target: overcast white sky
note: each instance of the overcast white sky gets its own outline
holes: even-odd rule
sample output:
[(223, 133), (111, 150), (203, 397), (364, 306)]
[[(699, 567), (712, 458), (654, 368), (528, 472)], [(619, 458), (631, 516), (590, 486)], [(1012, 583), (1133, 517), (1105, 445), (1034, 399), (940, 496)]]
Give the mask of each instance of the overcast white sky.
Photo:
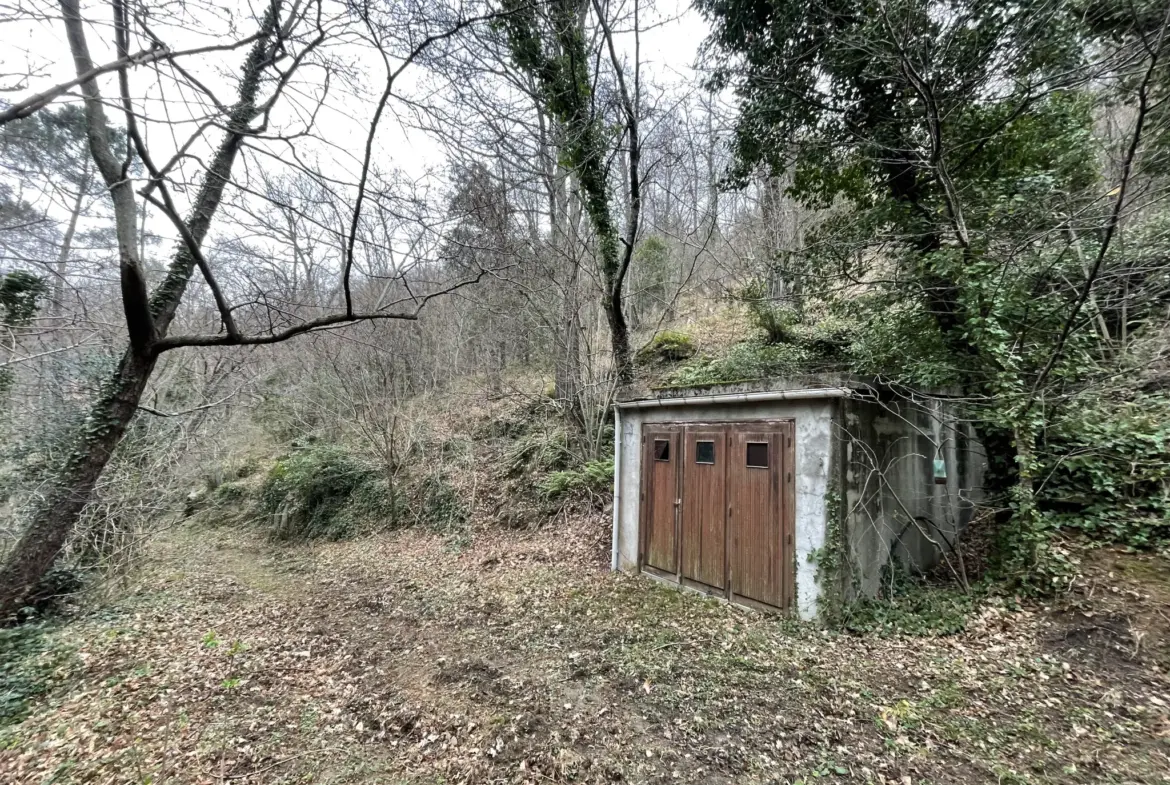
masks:
[[(13, 102), (75, 76), (56, 2), (49, 0), (33, 0), (34, 12), (13, 13), (10, 6), (0, 1), (0, 75), (0, 87), (11, 88), (20, 81), (12, 74), (33, 73), (37, 75), (19, 90), (6, 89), (0, 98)], [(646, 31), (641, 36), (641, 54), (644, 72), (655, 82), (664, 85), (695, 81), (693, 67), (698, 47), (707, 31), (705, 23), (686, 0), (644, 0), (641, 16)], [(202, 31), (235, 29), (238, 35), (246, 35), (254, 23), (256, 5), (227, 1), (200, 19), (192, 18), (190, 26), (168, 26), (164, 32), (172, 46), (185, 48), (219, 42)], [(417, 130), (403, 129), (390, 118), (382, 132), (383, 158), (393, 158), (393, 166), (418, 177), (443, 161), (440, 148)], [(231, 96), (231, 87), (221, 74), (225, 67), (237, 68), (243, 52), (236, 52), (218, 59), (203, 57), (199, 63), (186, 63), (200, 78), (225, 97)], [(332, 142), (351, 152), (364, 141), (360, 122), (346, 121), (339, 115), (332, 119), (321, 118), (327, 123)], [(99, 63), (113, 58), (109, 27), (95, 26), (89, 30), (89, 43), (94, 60)], [(85, 16), (103, 22), (110, 17), (108, 2), (82, 2)], [(633, 36), (621, 36), (618, 44), (632, 54)], [(115, 86), (110, 78), (102, 86), (107, 99), (114, 97)], [(149, 83), (150, 74), (139, 73), (134, 85), (140, 89)], [(356, 120), (362, 119), (361, 107), (346, 107)], [(181, 116), (184, 108), (171, 105), (168, 114)], [(403, 79), (402, 86), (408, 89), (411, 80)], [(349, 164), (338, 161), (348, 170)]]
[[(344, 58), (351, 52), (362, 83), (355, 93), (340, 92), (335, 83), (333, 96), (317, 117), (318, 140), (302, 140), (297, 144), (300, 160), (314, 159), (320, 171), (340, 181), (355, 182), (376, 97), (384, 82), (384, 66), (371, 50), (344, 44), (335, 53)], [(23, 18), (15, 18), (5, 0), (0, 0), (0, 85), (10, 87), (18, 81), (11, 74), (36, 73), (26, 86), (0, 93), (5, 101), (17, 101), (75, 76), (56, 1), (34, 0), (41, 15), (22, 5)], [(695, 84), (694, 64), (697, 50), (707, 32), (704, 20), (689, 7), (689, 0), (642, 0), (641, 60), (644, 75), (661, 87)], [(392, 102), (376, 137), (374, 164), (383, 171), (400, 171), (414, 183), (412, 197), (423, 199), (432, 213), (444, 211), (446, 162), (442, 145), (422, 131), (398, 122)], [(168, 101), (158, 102), (162, 94), (157, 75), (141, 67), (131, 74), (132, 89), (150, 122), (143, 124), (156, 164), (167, 160), (198, 126), (190, 120), (199, 113), (198, 106), (185, 104), (172, 85), (167, 87)], [(206, 7), (207, 15), (200, 19), (159, 21), (160, 35), (174, 48), (187, 48), (236, 40), (254, 31), (257, 4), (195, 0), (188, 8)], [(234, 99), (234, 78), (244, 57), (244, 51), (187, 59), (184, 65), (225, 102)], [(113, 60), (108, 0), (83, 0), (83, 16), (96, 21), (89, 31), (89, 45), (95, 63)], [(168, 246), (179, 239), (166, 218), (152, 210), (148, 226)], [(220, 138), (212, 130), (192, 152), (204, 158)], [(176, 179), (189, 181), (202, 175), (201, 166), (186, 162)], [(117, 98), (117, 88), (112, 75), (100, 81), (107, 102)], [(417, 83), (407, 72), (396, 88), (408, 94)], [(618, 45), (632, 56), (634, 40), (630, 34), (619, 36)], [(182, 214), (188, 210), (183, 189), (172, 189)], [(63, 206), (39, 201), (44, 209), (63, 218)], [(288, 155), (286, 147), (273, 144), (270, 151), (283, 157)], [(313, 89), (319, 74), (307, 74), (306, 89)], [(294, 120), (293, 110), (286, 107), (284, 121)], [(111, 122), (118, 123), (118, 111), (110, 110)], [(219, 32), (222, 38), (206, 35), (206, 31)]]

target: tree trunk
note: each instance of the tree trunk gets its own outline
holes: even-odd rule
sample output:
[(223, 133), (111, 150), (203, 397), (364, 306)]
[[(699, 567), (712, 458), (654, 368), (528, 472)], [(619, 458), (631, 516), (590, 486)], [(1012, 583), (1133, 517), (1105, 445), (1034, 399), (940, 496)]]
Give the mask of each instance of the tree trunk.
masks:
[(569, 238), (569, 226), (572, 219), (569, 207), (568, 174), (557, 162), (554, 143), (546, 143), (542, 135), (545, 154), (545, 172), (550, 224), (550, 257), (567, 260), (567, 279), (564, 285), (561, 313), (555, 336), (555, 392), (568, 433), (574, 437), (583, 437), (585, 427), (581, 401), (580, 322), (579, 282), (581, 265), (575, 248)]
[[(188, 243), (180, 244), (161, 284), (149, 297), (137, 246), (137, 209), (134, 193), (111, 146), (101, 96), (96, 82), (82, 83), (91, 156), (113, 199), (119, 246), (122, 299), (130, 340), (121, 362), (94, 403), (72, 450), (30, 523), (0, 569), (0, 619), (6, 619), (19, 610), (23, 602), (59, 556), (93, 490), (134, 415), (158, 357), (154, 341), (165, 336), (177, 312), (197, 263), (197, 255), (217, 210), (243, 140), (256, 113), (256, 102), (263, 70), (270, 61), (269, 42), (279, 26), (279, 1), (270, 4), (243, 68), (237, 101), (227, 122), (227, 132), (208, 167), (185, 224)], [(93, 69), (78, 0), (61, 0), (66, 30), (79, 76)], [(131, 139), (140, 145), (131, 125)]]
[(1046, 543), (1043, 534), (1043, 523), (1036, 504), (1035, 489), (1035, 460), (1036, 434), (1034, 429), (1025, 424), (1014, 428), (1015, 455), (1017, 464), (1016, 481), (1010, 492), (1012, 513), (1009, 526), (1001, 540), (1000, 567), (1004, 577), (1017, 583), (1026, 584), (1031, 582), (1042, 559)]
[(59, 555), (95, 486), (132, 419), (156, 361), (154, 355), (137, 353), (128, 348), (115, 372), (105, 384), (102, 395), (93, 405), (67, 461), (53, 482), (44, 501), (0, 570), (0, 619), (7, 619), (19, 610), (24, 599), (32, 592)]
[(984, 475), (983, 488), (985, 502), (1003, 510), (996, 517), (997, 524), (1002, 524), (1011, 514), (1009, 499), (1011, 489), (1019, 482), (1019, 470), (1016, 448), (1011, 430), (976, 419), (973, 424), (977, 435), (987, 457), (987, 468)]
[(82, 179), (78, 187), (77, 195), (73, 205), (56, 264), (51, 307), (53, 316), (60, 316), (64, 308), (64, 286), (67, 270), (68, 261), (71, 254), (73, 241), (84, 203), (84, 199), (91, 185), (90, 180), (91, 175), (89, 159), (85, 159)]
[(572, 433), (580, 435), (584, 427), (581, 406), (580, 332), (578, 287), (580, 268), (575, 257), (570, 252), (571, 258), (563, 296), (561, 315), (556, 343), (557, 354), (555, 375), (556, 397), (561, 406), (566, 425)]
[(620, 280), (616, 291), (612, 290), (610, 294), (604, 300), (603, 305), (611, 336), (611, 346), (618, 385), (628, 385), (632, 380), (632, 365), (628, 326), (623, 313)]

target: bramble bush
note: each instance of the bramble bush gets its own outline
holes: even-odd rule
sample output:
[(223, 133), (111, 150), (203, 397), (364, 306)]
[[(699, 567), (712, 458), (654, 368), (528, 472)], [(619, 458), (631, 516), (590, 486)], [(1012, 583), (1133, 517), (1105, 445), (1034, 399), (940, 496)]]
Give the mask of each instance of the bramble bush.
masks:
[(277, 538), (289, 540), (344, 539), (356, 535), (362, 523), (381, 513), (392, 516), (395, 499), (389, 488), (372, 467), (338, 446), (320, 445), (302, 449), (279, 459), (269, 472), (259, 493), (258, 508), (265, 514), (287, 516), (278, 524), (272, 534)]
[(1155, 546), (1170, 540), (1170, 397), (1163, 393), (1151, 394), (1138, 393), (1121, 399), (1100, 398), (1074, 404), (1050, 425), (1045, 437), (1042, 476), (1048, 477), (1041, 492), (1041, 507), (1052, 526), (1084, 531), (1094, 538), (1144, 548)]

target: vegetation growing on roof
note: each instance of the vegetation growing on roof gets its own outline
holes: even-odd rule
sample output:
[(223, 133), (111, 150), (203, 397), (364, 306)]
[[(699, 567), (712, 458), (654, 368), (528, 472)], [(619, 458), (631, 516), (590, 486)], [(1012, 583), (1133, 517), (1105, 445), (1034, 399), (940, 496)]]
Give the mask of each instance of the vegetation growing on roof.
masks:
[(805, 373), (810, 365), (810, 355), (803, 347), (793, 344), (770, 344), (760, 341), (747, 341), (733, 346), (722, 356), (701, 356), (687, 363), (668, 374), (663, 381), (667, 387), (694, 387), (754, 380)]

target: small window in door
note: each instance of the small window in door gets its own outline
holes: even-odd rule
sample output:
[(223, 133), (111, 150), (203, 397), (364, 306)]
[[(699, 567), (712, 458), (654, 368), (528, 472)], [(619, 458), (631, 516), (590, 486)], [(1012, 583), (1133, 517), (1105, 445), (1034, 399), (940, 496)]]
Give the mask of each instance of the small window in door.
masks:
[(670, 459), (670, 441), (662, 439), (654, 439), (654, 459), (657, 461), (661, 461), (668, 462)]
[(695, 462), (699, 464), (715, 464), (715, 445), (714, 441), (701, 441), (696, 441), (695, 456)]
[(748, 442), (746, 446), (746, 466), (752, 468), (768, 468), (769, 464), (769, 444), (766, 442)]

